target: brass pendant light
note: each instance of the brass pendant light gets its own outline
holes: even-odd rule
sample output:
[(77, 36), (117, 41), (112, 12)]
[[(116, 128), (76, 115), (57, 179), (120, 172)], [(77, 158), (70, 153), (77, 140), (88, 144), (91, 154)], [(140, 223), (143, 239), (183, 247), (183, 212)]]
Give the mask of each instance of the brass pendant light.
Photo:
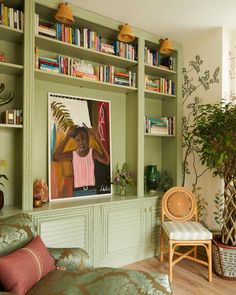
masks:
[(129, 43), (127, 42), (132, 42), (135, 38), (134, 34), (133, 34), (131, 26), (127, 24), (125, 24), (120, 27), (120, 31), (118, 35), (118, 40), (122, 42)]
[(55, 16), (55, 19), (60, 22), (66, 24), (73, 24), (74, 22), (74, 20), (71, 7), (69, 6), (67, 2), (63, 3), (60, 3), (58, 6), (58, 10)]
[(168, 38), (164, 39), (165, 40), (161, 39), (159, 40), (160, 44), (160, 50), (159, 50), (161, 54), (171, 54), (174, 50), (171, 40), (170, 40)]

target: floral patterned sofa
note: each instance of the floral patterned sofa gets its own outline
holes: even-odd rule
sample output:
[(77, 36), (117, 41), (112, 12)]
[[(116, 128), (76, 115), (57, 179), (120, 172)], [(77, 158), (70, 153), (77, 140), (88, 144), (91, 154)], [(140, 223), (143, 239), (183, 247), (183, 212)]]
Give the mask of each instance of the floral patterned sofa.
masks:
[[(147, 273), (142, 271), (130, 270), (119, 268), (92, 268), (88, 254), (80, 248), (60, 249), (45, 248), (53, 262), (54, 268), (41, 278), (36, 280), (35, 284), (27, 292), (23, 291), (17, 292), (2, 287), (9, 283), (4, 281), (4, 273), (8, 282), (10, 276), (4, 268), (8, 266), (8, 258), (17, 253), (22, 252), (18, 255), (32, 255), (31, 250), (27, 249), (27, 245), (30, 245), (35, 238), (35, 232), (30, 215), (22, 213), (0, 220), (0, 294), (9, 294), (9, 290), (14, 294), (41, 295), (71, 295), (75, 294), (98, 295), (143, 295), (141, 294), (156, 295), (171, 294), (171, 289), (169, 283), (168, 276), (157, 272)], [(13, 279), (18, 275), (17, 266), (13, 265), (17, 259), (11, 261), (10, 269), (14, 272)], [(26, 266), (26, 260), (20, 262), (20, 273), (23, 274), (23, 270)], [(30, 274), (27, 283), (29, 283), (31, 272)], [(18, 281), (10, 284), (18, 284)], [(24, 280), (27, 277), (22, 275)]]

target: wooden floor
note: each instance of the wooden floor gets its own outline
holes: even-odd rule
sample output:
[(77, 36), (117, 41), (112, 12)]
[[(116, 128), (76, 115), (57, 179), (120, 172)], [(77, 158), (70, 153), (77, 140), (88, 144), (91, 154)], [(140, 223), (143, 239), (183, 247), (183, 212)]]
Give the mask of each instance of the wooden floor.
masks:
[[(174, 266), (173, 271), (173, 280), (172, 284), (173, 295), (231, 295), (236, 294), (236, 281), (230, 281), (224, 280), (213, 274), (213, 279), (211, 283), (208, 282), (207, 277), (208, 273), (206, 267), (196, 263), (190, 261), (185, 259), (180, 262)], [(135, 263), (124, 267), (126, 268), (147, 271), (156, 271), (166, 273), (168, 273), (168, 261), (166, 256), (163, 263), (162, 263), (155, 257)]]

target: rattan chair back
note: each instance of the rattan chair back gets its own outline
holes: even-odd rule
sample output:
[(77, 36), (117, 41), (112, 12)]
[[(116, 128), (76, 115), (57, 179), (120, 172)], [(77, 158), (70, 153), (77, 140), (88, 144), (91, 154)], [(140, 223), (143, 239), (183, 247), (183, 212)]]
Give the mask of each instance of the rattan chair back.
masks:
[(187, 189), (183, 187), (176, 187), (169, 189), (164, 195), (162, 201), (162, 208), (161, 221), (163, 222), (165, 221), (165, 217), (169, 220), (176, 221), (185, 222), (183, 221), (193, 220), (197, 221), (197, 213), (196, 202), (195, 197), (193, 193)]

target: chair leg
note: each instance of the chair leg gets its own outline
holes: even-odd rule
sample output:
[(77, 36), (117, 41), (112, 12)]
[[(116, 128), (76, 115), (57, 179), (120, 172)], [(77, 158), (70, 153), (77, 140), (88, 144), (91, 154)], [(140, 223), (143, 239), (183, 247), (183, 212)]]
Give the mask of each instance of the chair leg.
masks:
[(170, 282), (172, 282), (173, 272), (172, 268), (173, 268), (172, 264), (173, 256), (173, 252), (172, 243), (169, 239), (169, 278)]
[(212, 246), (211, 241), (208, 245), (208, 278), (209, 282), (212, 282)]
[(163, 262), (164, 248), (164, 235), (162, 230), (161, 228), (160, 241), (160, 262)]
[(197, 246), (194, 246), (194, 258), (197, 258)]

